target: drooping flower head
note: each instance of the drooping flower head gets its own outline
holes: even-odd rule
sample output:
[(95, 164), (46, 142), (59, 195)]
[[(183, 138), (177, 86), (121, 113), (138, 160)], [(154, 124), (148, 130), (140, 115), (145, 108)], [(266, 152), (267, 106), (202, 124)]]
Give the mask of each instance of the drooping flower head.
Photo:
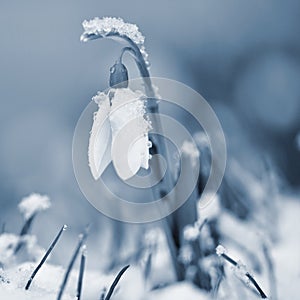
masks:
[(89, 163), (92, 174), (95, 179), (98, 179), (111, 161), (112, 161), (118, 175), (124, 180), (128, 179), (135, 175), (141, 167), (148, 170), (150, 156), (149, 151), (151, 144), (149, 140), (148, 133), (151, 127), (146, 115), (145, 104), (145, 97), (141, 91), (133, 91), (128, 88), (119, 88), (115, 89), (111, 88), (108, 93), (99, 92), (93, 99), (98, 105), (98, 110), (94, 115), (94, 120), (89, 143)]
[(81, 41), (86, 41), (101, 38), (110, 38), (124, 41), (128, 46), (124, 48), (119, 58), (111, 69), (109, 82), (110, 82), (111, 89), (106, 93), (99, 92), (93, 99), (98, 105), (98, 110), (95, 114), (89, 142), (89, 146), (88, 155), (91, 172), (95, 180), (99, 178), (110, 162), (112, 161), (118, 175), (124, 180), (128, 179), (135, 175), (141, 167), (148, 169), (150, 155), (148, 150), (151, 146), (148, 135), (150, 128), (150, 122), (146, 116), (145, 95), (140, 91), (134, 91), (128, 88), (128, 73), (126, 68), (122, 62), (122, 56), (127, 51), (133, 56), (145, 81), (145, 89), (147, 96), (153, 97), (154, 93), (150, 81), (148, 69), (149, 68), (148, 55), (145, 50), (144, 41), (145, 39), (135, 24), (126, 23), (120, 18), (105, 17), (100, 19), (98, 18), (83, 22), (84, 32), (81, 37)]

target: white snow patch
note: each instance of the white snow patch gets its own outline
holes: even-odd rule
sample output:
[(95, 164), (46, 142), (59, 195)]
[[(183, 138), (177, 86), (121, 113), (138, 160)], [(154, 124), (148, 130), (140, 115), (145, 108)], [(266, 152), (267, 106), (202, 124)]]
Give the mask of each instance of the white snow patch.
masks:
[(148, 300), (164, 300), (185, 299), (190, 299), (207, 300), (212, 298), (206, 293), (197, 288), (192, 284), (187, 282), (183, 282), (177, 284), (171, 285), (165, 288), (151, 292), (147, 298), (145, 299)]
[(38, 212), (48, 209), (51, 205), (49, 197), (45, 195), (41, 195), (36, 193), (33, 193), (27, 197), (23, 198), (18, 207), (21, 213), (24, 215), (25, 219), (29, 219), (32, 215)]

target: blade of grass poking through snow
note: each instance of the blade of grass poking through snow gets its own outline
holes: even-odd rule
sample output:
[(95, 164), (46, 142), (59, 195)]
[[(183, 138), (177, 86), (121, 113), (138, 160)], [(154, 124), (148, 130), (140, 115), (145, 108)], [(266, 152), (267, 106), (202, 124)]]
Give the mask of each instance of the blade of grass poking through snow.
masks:
[(25, 290), (28, 290), (33, 280), (37, 273), (45, 262), (52, 251), (59, 240), (64, 230), (65, 231), (67, 229), (67, 225), (63, 225), (53, 241), (43, 257), (38, 265), (33, 272), (25, 287)]
[(84, 271), (85, 267), (86, 253), (86, 245), (84, 245), (82, 246), (81, 255), (80, 265), (79, 274), (77, 288), (76, 296), (76, 300), (80, 300), (81, 298), (82, 287)]
[(17, 254), (23, 247), (25, 243), (22, 239), (22, 237), (28, 233), (32, 226), (33, 220), (35, 219), (36, 215), (37, 214), (34, 214), (27, 219), (26, 219), (24, 224), (21, 230), (19, 235), (20, 237), (20, 239), (17, 244), (14, 251), (14, 254)]
[[(222, 257), (232, 265), (240, 270), (241, 269), (240, 266), (241, 264), (237, 262), (226, 254), (227, 251), (226, 250), (222, 245), (218, 245), (217, 249), (216, 247), (216, 252), (218, 256)], [(267, 297), (259, 285), (250, 273), (246, 270), (244, 270), (243, 275), (247, 277), (249, 280), (254, 286), (262, 299), (267, 299)]]
[(106, 290), (107, 292), (106, 288), (103, 288), (101, 292), (100, 299), (101, 300), (105, 300)]
[(79, 253), (82, 246), (85, 242), (88, 236), (89, 228), (89, 224), (85, 229), (83, 233), (79, 235), (79, 239), (77, 245), (66, 270), (65, 275), (58, 294), (57, 299), (57, 300), (61, 300), (67, 283), (69, 278), (69, 276), (72, 270)]
[(25, 222), (23, 226), (19, 235), (21, 237), (15, 248), (14, 253), (15, 254), (16, 254), (21, 250), (25, 243), (22, 239), (22, 237), (28, 233), (32, 226), (34, 220), (37, 214), (42, 211), (47, 210), (51, 205), (49, 197), (45, 195), (41, 195), (36, 193), (33, 193), (27, 197), (23, 198), (19, 204), (18, 207), (20, 211), (24, 216), (25, 220)]
[(116, 277), (113, 282), (104, 300), (109, 300), (111, 297), (118, 283), (122, 276), (130, 266), (131, 265), (128, 265), (121, 269), (121, 270)]

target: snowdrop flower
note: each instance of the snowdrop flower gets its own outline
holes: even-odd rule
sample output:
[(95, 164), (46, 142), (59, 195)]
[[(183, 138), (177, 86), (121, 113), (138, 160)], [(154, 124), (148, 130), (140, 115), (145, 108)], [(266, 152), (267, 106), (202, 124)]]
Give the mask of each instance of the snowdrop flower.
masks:
[(99, 92), (93, 99), (98, 105), (98, 110), (94, 115), (94, 120), (90, 136), (88, 154), (90, 170), (95, 180), (99, 178), (111, 161), (113, 164), (118, 175), (121, 179), (126, 180), (130, 178), (136, 174), (140, 168), (148, 169), (150, 156), (148, 151), (152, 144), (149, 140), (148, 133), (151, 127), (150, 122), (146, 117), (145, 102), (145, 98), (142, 92), (138, 91), (134, 91), (127, 87), (117, 88), (118, 89), (111, 88), (108, 93)]

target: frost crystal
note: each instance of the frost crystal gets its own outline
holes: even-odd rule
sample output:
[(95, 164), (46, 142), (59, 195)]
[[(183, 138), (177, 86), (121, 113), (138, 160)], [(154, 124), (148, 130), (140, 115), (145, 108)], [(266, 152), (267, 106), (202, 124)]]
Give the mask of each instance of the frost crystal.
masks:
[(223, 255), (221, 254), (226, 254), (227, 251), (225, 247), (221, 245), (218, 245), (216, 249), (216, 254), (219, 256)]
[(97, 17), (89, 21), (85, 20), (82, 24), (85, 32), (81, 36), (81, 40), (85, 41), (89, 40), (89, 36), (94, 35), (99, 37), (116, 36), (126, 37), (133, 41), (137, 45), (147, 64), (148, 64), (148, 55), (146, 51), (144, 46), (144, 42), (145, 38), (138, 29), (137, 25), (129, 23), (124, 22), (122, 18), (109, 17), (105, 17), (100, 19)]
[(48, 209), (51, 205), (49, 197), (45, 195), (41, 195), (36, 193), (33, 193), (27, 197), (23, 198), (18, 207), (21, 213), (24, 215), (25, 219), (29, 219), (32, 215), (40, 211), (42, 211)]
[(151, 145), (148, 137), (148, 133), (151, 127), (149, 121), (146, 117), (145, 103), (142, 92), (138, 91), (133, 91), (128, 88), (121, 88), (117, 89), (111, 89), (108, 94), (99, 93), (92, 99), (98, 104), (99, 108), (95, 115), (89, 143), (89, 164), (93, 177), (97, 180), (110, 162), (112, 161), (118, 175), (124, 180), (128, 179), (135, 175), (141, 167), (147, 169), (149, 166), (149, 149)]

